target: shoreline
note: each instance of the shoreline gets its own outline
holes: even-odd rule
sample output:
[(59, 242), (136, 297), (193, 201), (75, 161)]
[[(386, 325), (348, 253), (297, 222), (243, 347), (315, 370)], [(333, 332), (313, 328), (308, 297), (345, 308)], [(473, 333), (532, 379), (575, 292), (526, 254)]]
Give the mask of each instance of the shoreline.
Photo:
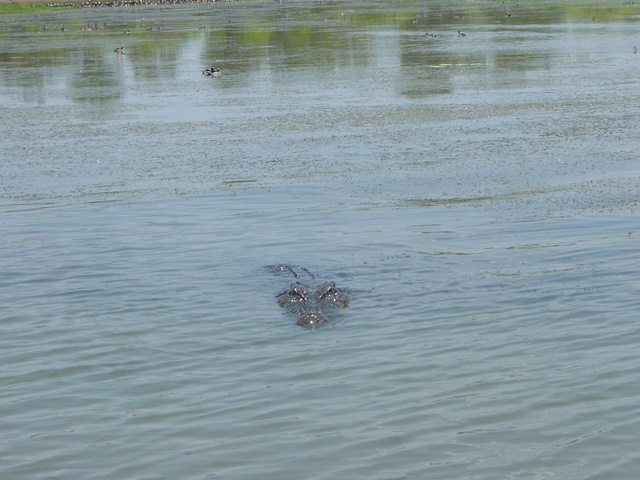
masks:
[[(20, 1), (14, 0), (0, 0), (0, 5), (17, 5), (15, 6), (24, 5), (41, 5), (43, 4), (42, 0), (18, 0)], [(81, 2), (76, 2), (72, 0), (73, 1), (69, 3), (79, 3)]]
[(81, 0), (55, 0), (51, 1), (41, 0), (0, 0), (0, 4), (2, 13), (10, 13), (14, 8), (16, 12), (22, 12), (27, 11), (31, 6), (35, 9), (62, 8), (90, 8), (151, 5), (165, 5), (195, 3), (214, 3), (218, 0), (107, 0), (103, 1)]

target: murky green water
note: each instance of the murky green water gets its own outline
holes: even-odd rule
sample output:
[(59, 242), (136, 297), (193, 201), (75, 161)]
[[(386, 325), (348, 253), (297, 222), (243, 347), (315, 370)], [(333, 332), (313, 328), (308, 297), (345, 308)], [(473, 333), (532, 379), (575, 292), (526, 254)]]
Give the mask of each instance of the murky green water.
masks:
[[(67, 479), (337, 478), (346, 479), (634, 479), (640, 462), (637, 447), (640, 352), (639, 341), (640, 74), (639, 5), (547, 2), (263, 2), (57, 11), (0, 18), (0, 440), (0, 477)], [(332, 280), (352, 293), (351, 304), (324, 329), (305, 331), (273, 298), (296, 279), (274, 274), (269, 266), (282, 263), (309, 268), (318, 281)], [(223, 71), (214, 78), (201, 73), (213, 64)]]

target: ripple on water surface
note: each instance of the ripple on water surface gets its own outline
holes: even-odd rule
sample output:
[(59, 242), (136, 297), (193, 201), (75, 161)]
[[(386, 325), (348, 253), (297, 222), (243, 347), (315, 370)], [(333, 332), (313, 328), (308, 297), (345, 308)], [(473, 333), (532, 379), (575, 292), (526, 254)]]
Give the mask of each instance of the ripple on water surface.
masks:
[[(404, 2), (373, 5), (257, 2), (147, 8), (73, 10), (4, 17), (0, 30), (6, 50), (0, 58), (0, 136), (0, 236), (0, 413), (3, 478), (266, 478), (427, 479), (636, 478), (638, 356), (638, 149), (637, 63), (629, 42), (637, 24), (633, 6), (578, 9), (544, 3), (522, 5)], [(323, 328), (312, 331), (296, 327), (296, 316), (278, 306), (275, 296), (297, 279), (272, 273), (267, 266), (283, 263), (310, 269), (318, 283), (332, 281), (349, 291), (351, 302)], [(222, 76), (208, 79), (200, 72), (213, 63), (222, 65)], [(43, 25), (67, 24), (68, 30), (37, 32)], [(103, 28), (81, 31), (88, 15)]]

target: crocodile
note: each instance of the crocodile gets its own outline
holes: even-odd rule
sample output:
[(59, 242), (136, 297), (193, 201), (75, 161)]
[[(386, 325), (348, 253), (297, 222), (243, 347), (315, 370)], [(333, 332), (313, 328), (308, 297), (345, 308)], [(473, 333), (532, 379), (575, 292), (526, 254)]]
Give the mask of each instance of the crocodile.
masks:
[[(319, 285), (309, 285), (300, 281), (301, 276), (288, 265), (277, 265), (276, 270), (282, 272), (289, 272), (298, 280), (288, 288), (276, 296), (276, 300), (279, 305), (297, 316), (297, 325), (305, 328), (314, 329), (329, 322), (329, 317), (334, 310), (348, 307), (350, 298), (346, 291), (337, 287), (334, 282), (326, 282)], [(300, 268), (312, 281), (316, 278), (305, 268)]]

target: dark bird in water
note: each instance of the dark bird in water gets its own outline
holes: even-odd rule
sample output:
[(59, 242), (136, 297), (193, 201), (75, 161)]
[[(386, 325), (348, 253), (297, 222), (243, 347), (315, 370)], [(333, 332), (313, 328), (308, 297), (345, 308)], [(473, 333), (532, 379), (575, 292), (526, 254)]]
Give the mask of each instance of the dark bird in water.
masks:
[(115, 49), (114, 51), (115, 53), (124, 55), (124, 47), (122, 46), (120, 47)]
[(425, 35), (428, 38), (434, 38), (438, 36), (435, 34), (430, 33), (426, 32)]
[(221, 70), (220, 67), (216, 67), (215, 65), (212, 65), (210, 69), (206, 69), (201, 73), (207, 76), (216, 76), (220, 75)]
[(458, 30), (457, 33), (458, 33), (458, 37), (463, 37), (467, 35), (465, 33)]

